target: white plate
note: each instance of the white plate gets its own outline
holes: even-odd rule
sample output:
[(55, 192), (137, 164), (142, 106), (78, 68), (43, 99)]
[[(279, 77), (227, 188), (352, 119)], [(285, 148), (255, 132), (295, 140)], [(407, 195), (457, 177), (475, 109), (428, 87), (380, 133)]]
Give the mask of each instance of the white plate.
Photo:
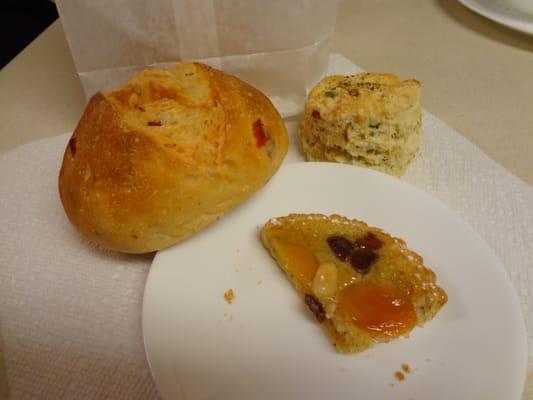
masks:
[[(517, 297), (498, 259), (472, 228), (439, 201), (400, 180), (371, 170), (330, 163), (299, 163), (284, 166), (267, 185), (251, 199), (205, 230), (185, 242), (157, 254), (146, 284), (143, 307), (143, 331), (146, 352), (157, 387), (165, 399), (356, 399), (520, 399), (526, 368), (526, 342), (524, 325)], [(377, 345), (364, 353), (349, 355), (337, 354), (275, 263), (260, 243), (258, 235), (261, 227), (271, 217), (286, 215), (292, 212), (337, 213), (364, 220), (406, 240), (409, 247), (421, 254), (449, 295), (449, 302), (425, 328), (413, 330), (410, 338)], [(394, 375), (405, 362), (413, 370), (402, 383)], [(223, 295), (231, 287), (236, 294), (232, 305), (224, 302)]]
[(465, 6), (477, 13), (500, 24), (525, 33), (533, 34), (533, 1), (529, 0), (458, 0)]

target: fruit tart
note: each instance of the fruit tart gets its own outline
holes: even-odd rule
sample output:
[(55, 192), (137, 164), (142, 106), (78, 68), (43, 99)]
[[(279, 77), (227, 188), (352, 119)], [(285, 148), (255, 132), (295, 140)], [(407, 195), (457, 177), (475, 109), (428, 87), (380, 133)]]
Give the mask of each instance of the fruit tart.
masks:
[(263, 244), (295, 287), (338, 351), (344, 353), (360, 352), (370, 347), (373, 343), (389, 341), (409, 334), (414, 327), (422, 325), (433, 318), (447, 301), (447, 295), (441, 287), (437, 286), (435, 273), (424, 265), (422, 257), (406, 247), (404, 240), (392, 236), (380, 229), (369, 226), (364, 222), (335, 215), (327, 216), (319, 214), (293, 214), (269, 220), (262, 229), (261, 238)]

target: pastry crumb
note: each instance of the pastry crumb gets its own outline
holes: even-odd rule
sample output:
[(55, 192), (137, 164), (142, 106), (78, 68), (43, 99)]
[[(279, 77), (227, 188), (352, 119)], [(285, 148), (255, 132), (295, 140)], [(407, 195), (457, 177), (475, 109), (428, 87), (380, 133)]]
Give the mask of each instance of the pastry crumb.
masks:
[(396, 379), (400, 382), (404, 381), (405, 380), (405, 376), (402, 372), (398, 371), (396, 371), (394, 375)]
[(230, 289), (224, 293), (224, 298), (227, 303), (231, 305), (235, 298), (235, 295), (233, 289)]
[(409, 374), (411, 372), (411, 368), (410, 367), (407, 363), (403, 363), (401, 366), (402, 369), (404, 373)]

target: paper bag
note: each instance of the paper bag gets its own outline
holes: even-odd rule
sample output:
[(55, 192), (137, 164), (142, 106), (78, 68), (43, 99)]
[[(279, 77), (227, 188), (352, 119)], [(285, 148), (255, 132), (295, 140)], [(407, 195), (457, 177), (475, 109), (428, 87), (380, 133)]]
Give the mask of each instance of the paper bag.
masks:
[(174, 63), (184, 60), (200, 61), (234, 75), (263, 91), (273, 102), (283, 116), (294, 115), (302, 111), (306, 93), (325, 73), (329, 52), (329, 41), (334, 28), (338, 0), (117, 0), (57, 0), (57, 5), (78, 73), (87, 98), (99, 91), (107, 90), (123, 83), (137, 72), (147, 67), (165, 68)]

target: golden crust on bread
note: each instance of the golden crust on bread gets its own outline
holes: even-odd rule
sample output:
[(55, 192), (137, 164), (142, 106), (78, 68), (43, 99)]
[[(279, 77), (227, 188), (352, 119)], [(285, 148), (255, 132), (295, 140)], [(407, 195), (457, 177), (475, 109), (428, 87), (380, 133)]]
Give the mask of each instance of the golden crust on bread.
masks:
[(299, 130), (303, 151), (309, 161), (331, 161), (364, 166), (394, 175), (401, 176), (418, 153), (422, 136), (422, 116), (420, 104), (421, 84), (415, 80), (403, 80), (391, 74), (361, 73), (353, 76), (328, 76), (318, 83), (309, 94), (305, 109), (305, 115)]
[(339, 352), (358, 352), (366, 349), (376, 342), (385, 342), (400, 336), (406, 336), (416, 325), (420, 326), (432, 319), (447, 301), (445, 290), (436, 285), (436, 274), (425, 266), (421, 256), (408, 249), (404, 241), (361, 221), (348, 219), (338, 215), (325, 216), (320, 214), (292, 214), (287, 216), (272, 219), (265, 224), (261, 233), (261, 240), (311, 310), (334, 345)]
[(152, 252), (173, 245), (200, 230), (260, 189), (278, 169), (287, 151), (287, 132), (281, 117), (266, 96), (254, 88), (234, 77), (200, 63), (181, 63), (168, 70), (146, 70), (133, 77), (126, 85), (106, 93), (98, 93), (91, 99), (66, 148), (59, 178), (59, 191), (66, 214), (75, 227), (93, 242), (110, 249), (132, 253)]

